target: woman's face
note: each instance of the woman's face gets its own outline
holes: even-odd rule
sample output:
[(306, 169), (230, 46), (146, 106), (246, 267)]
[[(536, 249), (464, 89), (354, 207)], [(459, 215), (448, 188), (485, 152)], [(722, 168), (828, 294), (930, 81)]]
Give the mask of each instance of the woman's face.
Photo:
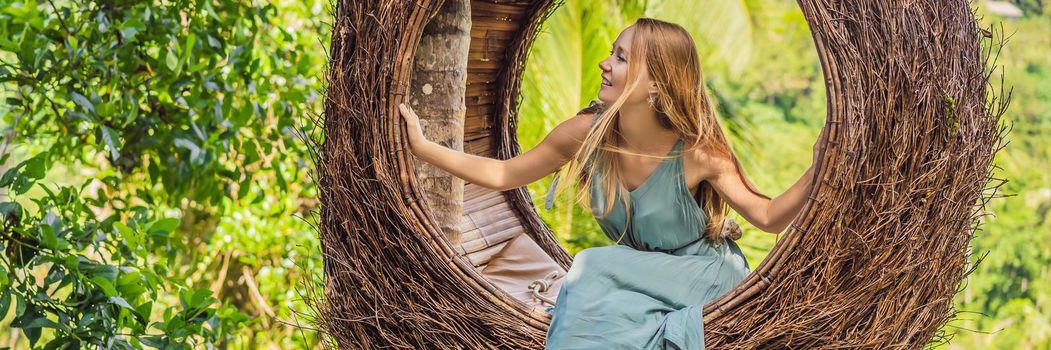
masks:
[[(627, 83), (628, 62), (639, 58), (632, 56), (632, 50), (631, 46), (634, 30), (634, 26), (630, 26), (619, 34), (618, 38), (614, 42), (610, 56), (598, 63), (602, 73), (602, 83), (597, 98), (605, 103), (611, 103), (621, 96)], [(638, 86), (626, 100), (626, 104), (641, 103), (647, 103), (649, 92), (650, 79), (643, 65), (642, 70), (643, 79)]]

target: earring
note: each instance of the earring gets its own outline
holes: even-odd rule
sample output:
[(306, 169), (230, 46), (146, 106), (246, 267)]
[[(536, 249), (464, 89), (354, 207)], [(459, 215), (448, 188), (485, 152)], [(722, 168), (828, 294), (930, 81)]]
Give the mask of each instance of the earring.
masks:
[(647, 100), (649, 104), (652, 108), (656, 108), (655, 105), (655, 98), (653, 94), (650, 94)]

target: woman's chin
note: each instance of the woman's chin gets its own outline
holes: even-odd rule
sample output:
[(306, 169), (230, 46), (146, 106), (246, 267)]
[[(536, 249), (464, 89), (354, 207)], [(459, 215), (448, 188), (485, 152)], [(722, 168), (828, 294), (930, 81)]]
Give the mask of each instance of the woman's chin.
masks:
[(608, 104), (615, 100), (616, 96), (612, 96), (610, 92), (608, 87), (604, 87), (599, 89), (599, 91), (596, 98), (605, 104)]

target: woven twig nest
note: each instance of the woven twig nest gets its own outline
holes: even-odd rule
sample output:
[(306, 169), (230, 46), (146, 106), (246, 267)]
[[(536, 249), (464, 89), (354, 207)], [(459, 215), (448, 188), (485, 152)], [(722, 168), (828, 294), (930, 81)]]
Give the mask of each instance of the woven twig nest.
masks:
[[(954, 315), (952, 299), (968, 271), (967, 249), (985, 202), (997, 192), (989, 177), (992, 157), (1001, 146), (1004, 130), (998, 124), (1007, 100), (988, 96), (987, 54), (982, 51), (983, 36), (966, 1), (908, 2), (886, 0), (798, 1), (811, 29), (826, 79), (828, 140), (818, 160), (814, 189), (800, 214), (766, 259), (735, 289), (704, 307), (705, 343), (712, 348), (913, 348), (942, 339), (941, 326)], [(567, 270), (572, 260), (540, 219), (525, 188), (498, 193), (468, 184), (464, 197), (465, 240), (452, 242), (437, 228), (422, 201), (396, 109), (405, 99), (411, 75), (413, 54), (422, 30), (442, 1), (342, 1), (338, 3), (331, 46), (327, 97), (323, 119), (325, 140), (316, 145), (321, 204), (320, 229), (325, 267), (325, 293), (313, 300), (320, 311), (320, 329), (346, 348), (541, 348), (550, 318), (526, 293), (517, 294), (492, 265), (508, 263), (507, 250), (541, 252), (527, 257), (548, 259), (550, 270)], [(551, 0), (530, 1), (473, 1), (471, 47), (466, 104), (465, 151), (504, 160), (520, 153), (516, 138), (518, 88), (525, 55), (542, 20), (555, 8)], [(559, 275), (539, 269), (537, 279)], [(550, 280), (533, 288), (556, 288)]]

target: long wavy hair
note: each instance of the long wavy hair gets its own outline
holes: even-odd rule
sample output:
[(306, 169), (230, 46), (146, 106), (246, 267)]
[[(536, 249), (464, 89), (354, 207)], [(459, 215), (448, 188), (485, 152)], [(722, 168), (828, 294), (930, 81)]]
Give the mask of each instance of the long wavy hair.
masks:
[[(732, 160), (742, 180), (751, 192), (767, 199), (746, 177), (722, 129), (706, 90), (695, 43), (690, 34), (679, 25), (651, 18), (639, 18), (633, 23), (634, 33), (632, 41), (633, 59), (628, 61), (627, 87), (611, 105), (592, 102), (591, 106), (580, 111), (576, 115), (600, 113), (597, 120), (575, 155), (555, 176), (577, 179), (576, 201), (593, 213), (590, 192), (592, 182), (590, 166), (598, 166), (602, 175), (601, 185), (606, 196), (606, 205), (599, 215), (602, 219), (611, 213), (615, 198), (620, 197), (627, 213), (631, 213), (631, 201), (628, 195), (615, 196), (619, 193), (629, 193), (621, 181), (617, 153), (665, 159), (669, 157), (638, 154), (620, 147), (618, 120), (621, 116), (619, 111), (634, 89), (641, 88), (642, 71), (645, 66), (656, 85), (654, 104), (660, 124), (674, 131), (685, 140), (683, 152), (697, 148), (714, 155), (721, 155)], [(721, 232), (729, 207), (708, 181), (703, 181), (694, 199), (708, 217), (705, 239), (717, 244), (722, 242)], [(561, 180), (555, 190), (557, 194), (565, 191), (573, 185)], [(630, 226), (631, 215), (627, 215), (625, 229)]]

